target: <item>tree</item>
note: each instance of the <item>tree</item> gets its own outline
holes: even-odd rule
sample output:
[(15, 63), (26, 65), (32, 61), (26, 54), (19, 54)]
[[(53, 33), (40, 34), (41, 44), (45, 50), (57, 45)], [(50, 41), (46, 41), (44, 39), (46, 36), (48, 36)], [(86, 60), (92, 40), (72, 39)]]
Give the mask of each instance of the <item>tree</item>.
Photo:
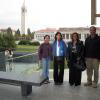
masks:
[(25, 39), (24, 40), (26, 39), (26, 35), (24, 34), (22, 34), (21, 39)]
[(26, 36), (26, 40), (31, 40), (31, 34), (27, 34)]
[(27, 31), (28, 35), (27, 33), (26, 39), (28, 40), (32, 40), (33, 39), (33, 35), (31, 31), (30, 32), (30, 28), (28, 28)]
[(8, 26), (7, 33), (8, 34), (12, 34), (12, 29), (9, 27)]
[(20, 37), (20, 31), (21, 30), (17, 29), (16, 34), (18, 34)]
[(27, 31), (27, 32), (30, 36), (31, 33), (30, 28), (28, 28)]
[(1, 32), (0, 34), (0, 49), (3, 48), (4, 42), (3, 34)]
[(32, 39), (34, 39), (34, 36), (35, 32), (32, 32)]
[(15, 40), (20, 40), (21, 35), (20, 34), (20, 30), (18, 29), (15, 33)]
[(13, 48), (17, 47), (16, 46), (14, 37), (11, 33), (11, 31), (9, 31), (9, 35), (6, 31), (6, 33), (0, 33), (0, 49)]
[(10, 33), (11, 34), (5, 33), (3, 37), (4, 37), (5, 43), (5, 47), (8, 48), (15, 48), (16, 47), (15, 40), (14, 36)]

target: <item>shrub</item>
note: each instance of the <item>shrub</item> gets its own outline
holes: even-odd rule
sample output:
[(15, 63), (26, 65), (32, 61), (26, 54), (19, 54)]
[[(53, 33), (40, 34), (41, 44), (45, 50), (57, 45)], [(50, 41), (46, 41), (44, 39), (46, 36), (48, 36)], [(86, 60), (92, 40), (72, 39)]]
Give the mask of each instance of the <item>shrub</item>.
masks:
[(22, 40), (17, 44), (20, 45), (28, 45), (39, 46), (40, 44), (40, 43), (36, 41), (37, 42), (32, 42), (28, 40)]
[(30, 45), (30, 41), (26, 40), (22, 40), (17, 44), (20, 45)]
[(38, 46), (41, 44), (37, 41), (31, 43), (33, 44), (31, 45)]

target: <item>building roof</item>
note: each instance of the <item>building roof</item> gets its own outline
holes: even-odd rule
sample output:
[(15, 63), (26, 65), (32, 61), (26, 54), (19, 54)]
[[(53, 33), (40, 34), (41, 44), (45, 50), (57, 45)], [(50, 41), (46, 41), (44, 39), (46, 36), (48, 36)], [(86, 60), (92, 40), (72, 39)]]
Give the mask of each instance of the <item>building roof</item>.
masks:
[(43, 33), (47, 32), (45, 33), (53, 32), (57, 32), (57, 29), (55, 28), (45, 28), (47, 29), (43, 29), (35, 31), (36, 32)]
[[(85, 32), (89, 31), (89, 27), (73, 27), (69, 28), (65, 27), (67, 28), (63, 27), (65, 28), (59, 28), (59, 30), (57, 31), (64, 32)], [(98, 30), (96, 31), (100, 31), (100, 27), (95, 28)]]

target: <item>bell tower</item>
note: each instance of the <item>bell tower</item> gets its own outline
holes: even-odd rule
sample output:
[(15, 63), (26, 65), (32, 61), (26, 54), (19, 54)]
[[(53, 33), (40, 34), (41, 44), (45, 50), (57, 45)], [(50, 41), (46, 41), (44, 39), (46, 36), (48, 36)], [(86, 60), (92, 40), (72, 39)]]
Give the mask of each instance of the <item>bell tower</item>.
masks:
[(26, 14), (27, 10), (25, 6), (25, 0), (24, 0), (23, 4), (21, 8), (21, 34), (27, 34), (26, 23)]

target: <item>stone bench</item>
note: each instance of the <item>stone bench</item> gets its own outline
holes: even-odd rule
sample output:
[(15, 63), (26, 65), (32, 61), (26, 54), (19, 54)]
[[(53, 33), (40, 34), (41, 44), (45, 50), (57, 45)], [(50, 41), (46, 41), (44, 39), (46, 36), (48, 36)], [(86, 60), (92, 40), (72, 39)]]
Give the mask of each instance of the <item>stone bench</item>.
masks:
[(0, 83), (4, 84), (8, 84), (13, 85), (21, 86), (21, 92), (22, 96), (29, 96), (27, 95), (31, 94), (32, 90), (32, 86), (40, 86), (48, 79), (46, 78), (41, 77), (39, 73), (38, 72), (34, 72), (31, 74), (21, 73), (7, 72), (0, 72)]

